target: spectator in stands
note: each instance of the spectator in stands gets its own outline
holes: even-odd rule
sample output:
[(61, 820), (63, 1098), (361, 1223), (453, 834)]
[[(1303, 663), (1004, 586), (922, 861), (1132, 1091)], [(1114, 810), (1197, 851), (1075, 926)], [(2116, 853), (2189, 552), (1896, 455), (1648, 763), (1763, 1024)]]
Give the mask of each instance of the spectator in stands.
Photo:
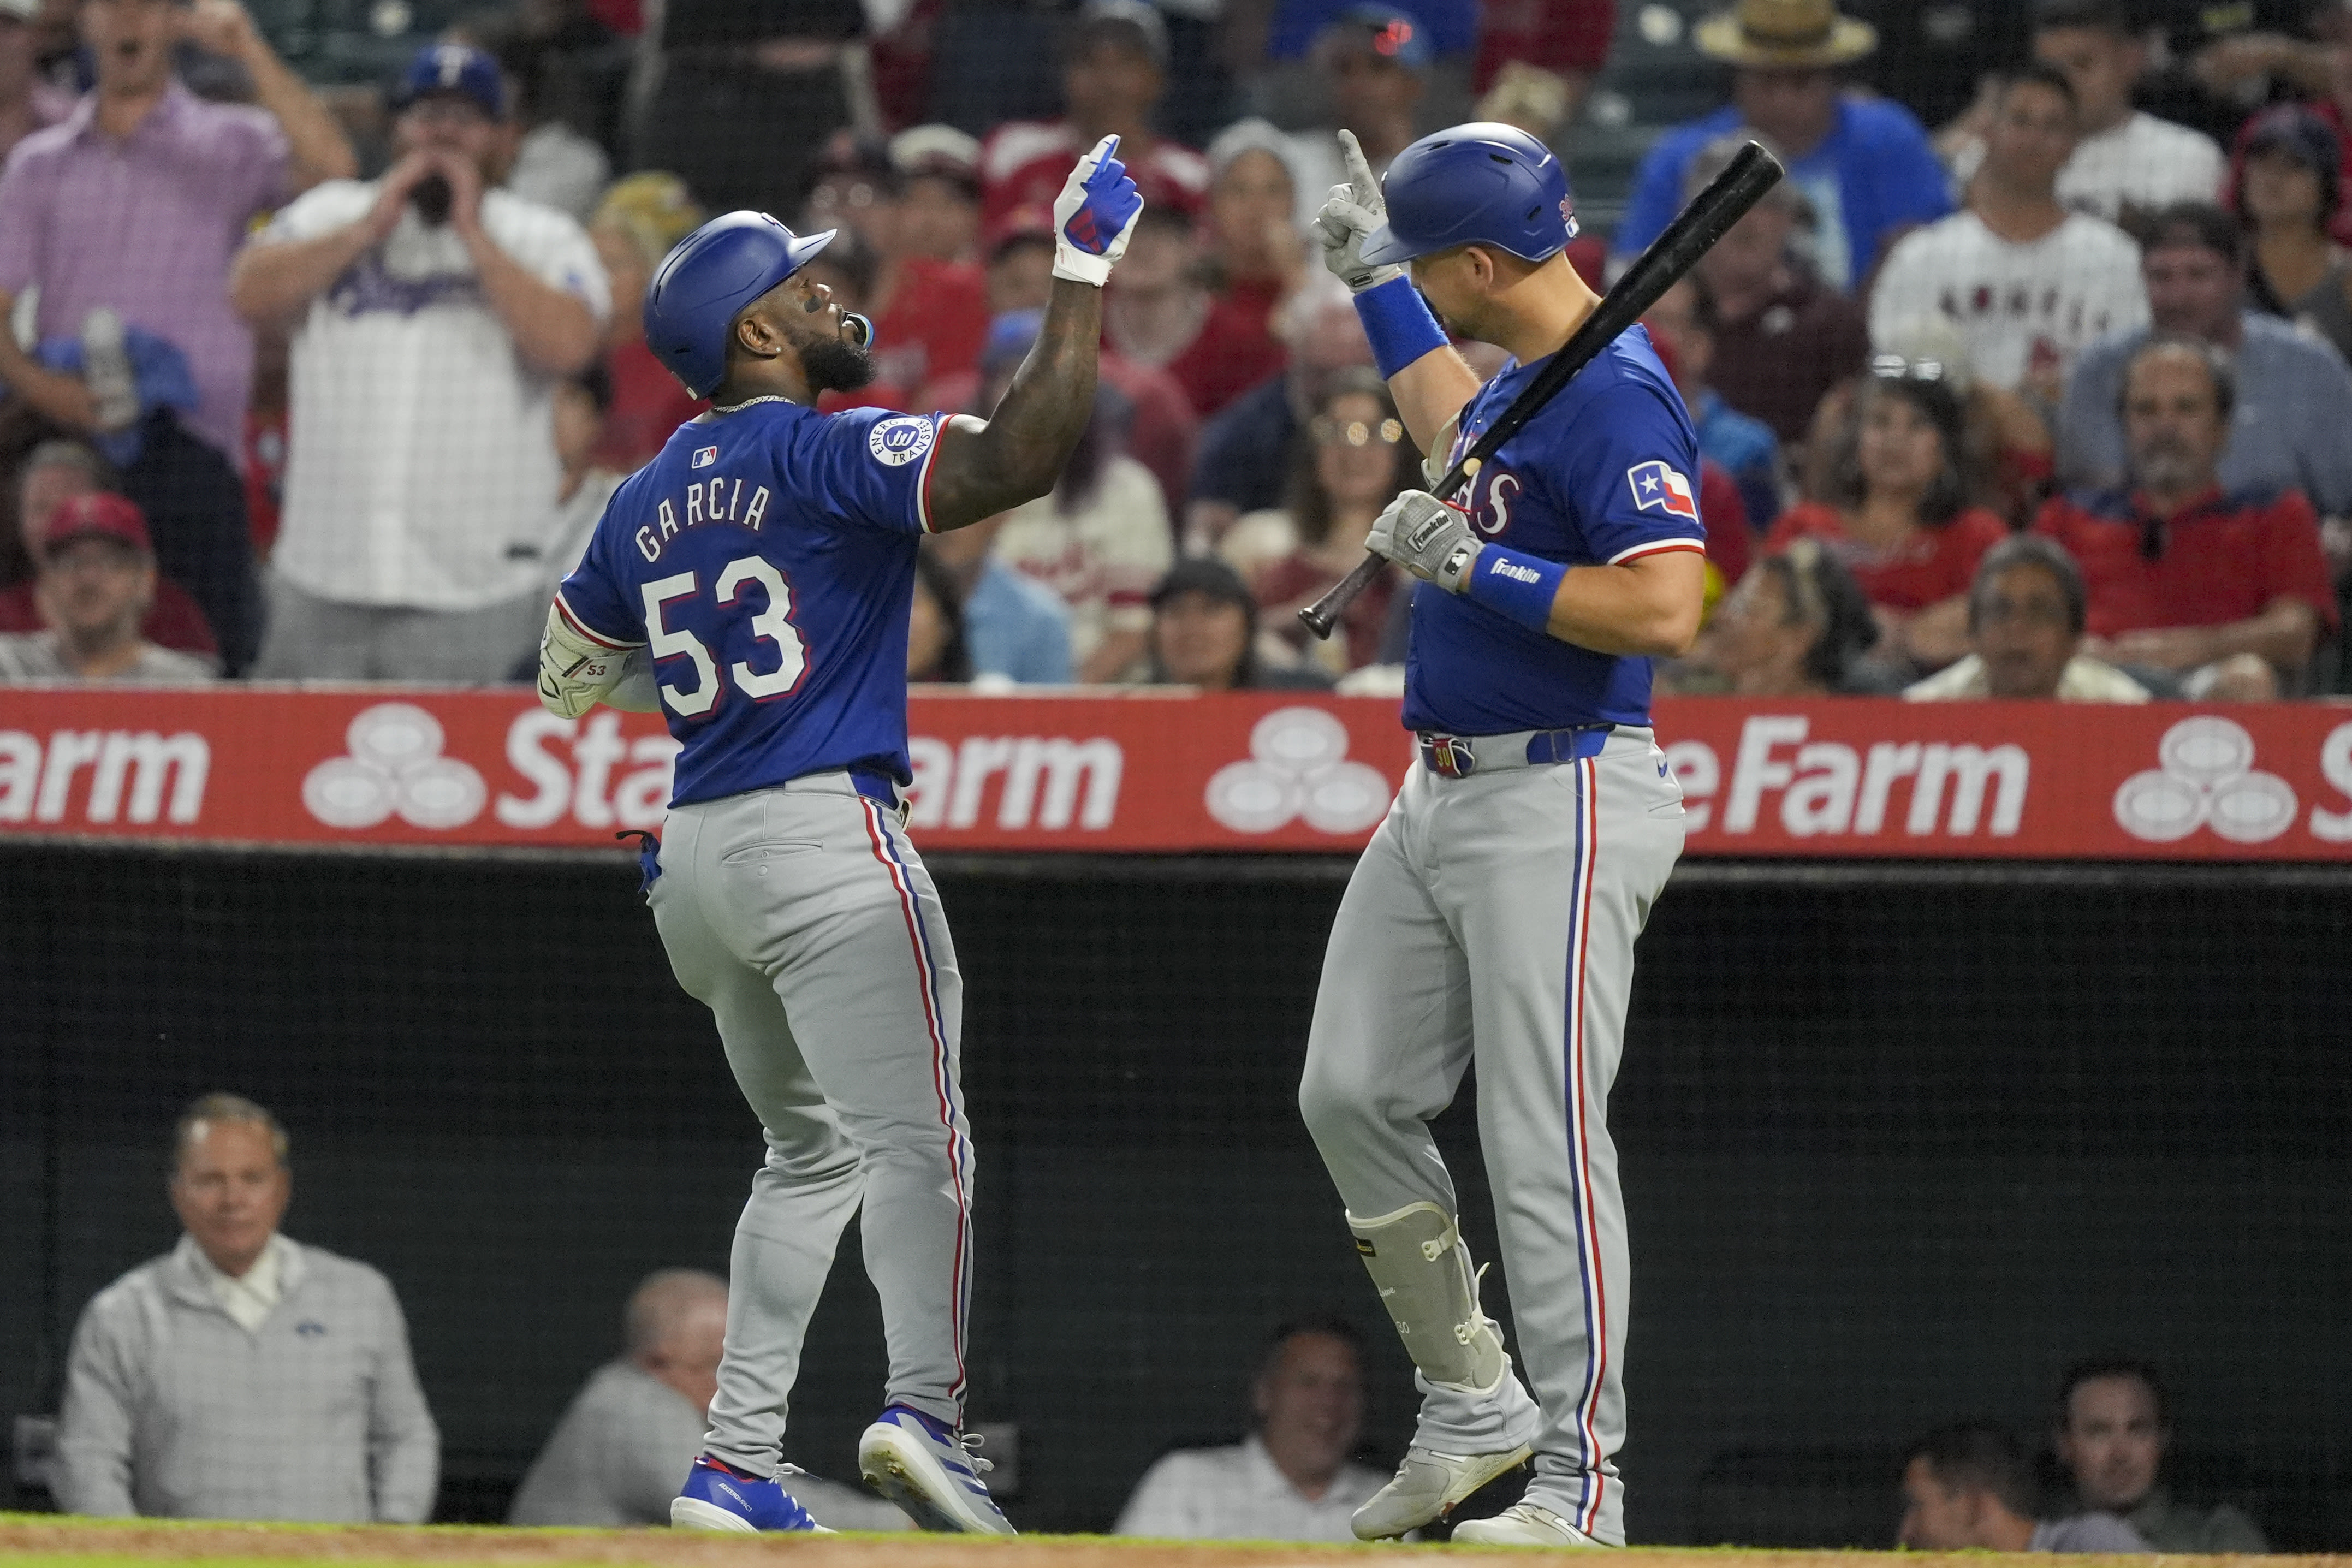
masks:
[(1067, 30), (1063, 79), (1066, 116), (1059, 121), (1013, 121), (998, 127), (985, 141), (981, 162), (984, 215), (992, 221), (1025, 205), (1050, 208), (1072, 166), (1105, 135), (1119, 135), (1118, 156), (1143, 195), (1147, 207), (1173, 207), (1198, 214), (1208, 195), (1209, 169), (1202, 155), (1154, 132), (1151, 118), (1165, 89), (1169, 47), (1166, 24), (1155, 8), (1140, 0), (1086, 0)]
[[(1737, 484), (1746, 518), (1770, 521), (1783, 510), (1785, 480), (1778, 439), (1769, 424), (1732, 407), (1707, 382), (1721, 326), (1712, 289), (1696, 272), (1686, 275), (1663, 294), (1643, 319), (1654, 344), (1662, 349), (1696, 427), (1703, 457), (1721, 468)], [(1716, 519), (1705, 512), (1712, 542)]]
[(2205, 1554), (2265, 1553), (2271, 1549), (2259, 1529), (2242, 1510), (2225, 1504), (2204, 1510), (2176, 1502), (2158, 1477), (2171, 1436), (2165, 1390), (2154, 1369), (2142, 1360), (2107, 1357), (2080, 1362), (2067, 1371), (2061, 1386), (2053, 1436), (2058, 1458), (2071, 1476), (2082, 1507), (2120, 1516), (2158, 1552)]
[(1340, 6), (1315, 36), (1308, 55), (1328, 121), (1288, 137), (1291, 160), (1298, 174), (1295, 195), (1297, 220), (1302, 226), (1312, 222), (1332, 187), (1349, 179), (1336, 132), (1342, 128), (1354, 133), (1375, 175), (1383, 174), (1391, 160), (1420, 134), (1418, 119), (1434, 58), (1431, 31), (1412, 13), (1381, 0), (1360, 0)]
[(2147, 44), (2124, 0), (2040, 0), (2034, 10), (2033, 58), (2063, 71), (2075, 91), (2078, 139), (2057, 181), (2057, 196), (2067, 207), (2128, 226), (2179, 201), (2212, 201), (2221, 187), (2226, 166), (2219, 145), (2202, 133), (2134, 108), (2133, 89), (2147, 68)]
[(1981, 557), (2009, 534), (2007, 524), (1986, 510), (1969, 505), (1962, 413), (1958, 400), (1945, 382), (1895, 362), (1888, 374), (1868, 377), (1857, 398), (1851, 453), (1841, 451), (1825, 499), (1801, 502), (1774, 523), (1764, 542), (1768, 551), (1783, 551), (1805, 536), (1821, 540), (1853, 574), (1868, 597), (1885, 639), (1885, 653), (1927, 670), (1939, 668), (1967, 652), (1966, 598)]
[(1661, 137), (1643, 160), (1625, 216), (1612, 238), (1615, 256), (1627, 260), (1650, 245), (1680, 208), (1691, 160), (1711, 142), (1743, 126), (1752, 126), (1781, 151), (1791, 183), (1802, 191), (1813, 209), (1812, 257), (1820, 278), (1832, 289), (1858, 293), (1896, 237), (1912, 226), (1937, 221), (1953, 209), (1945, 175), (1926, 133), (1909, 112), (1892, 100), (1840, 91), (1837, 69), (1866, 57), (1875, 47), (1875, 32), (1869, 25), (1835, 13), (1832, 0), (1740, 0), (1732, 11), (1700, 23), (1693, 37), (1700, 51), (1734, 66), (1731, 104)]
[(551, 542), (545, 555), (544, 595), (551, 601), (562, 578), (578, 563), (609, 500), (626, 475), (601, 465), (596, 458), (612, 404), (611, 382), (602, 363), (592, 363), (586, 370), (562, 382), (554, 394), (552, 433), (561, 468), (555, 520), (550, 531)]
[(1240, 521), (1220, 544), (1220, 555), (1243, 574), (1273, 628), (1292, 649), (1318, 660), (1333, 677), (1375, 661), (1397, 584), (1395, 574), (1384, 573), (1352, 604), (1331, 639), (1310, 642), (1295, 616), (1352, 570), (1363, 558), (1365, 539), (1378, 515), (1401, 490), (1422, 484), (1419, 458), (1375, 369), (1341, 372), (1296, 443), (1285, 508), (1253, 513)]
[(1481, 95), (1474, 118), (1508, 122), (1546, 142), (1578, 117), (1592, 79), (1608, 60), (1616, 10), (1611, 0), (1483, 0), (1478, 8), (1478, 35), (1472, 86)]
[(889, 161), (900, 178), (898, 244), (902, 254), (945, 263), (974, 261), (980, 228), (980, 189), (978, 169), (981, 145), (976, 139), (947, 124), (924, 124), (901, 132), (888, 142)]
[(2108, 1513), (2089, 1513), (2063, 1521), (2037, 1522), (2033, 1517), (2033, 1486), (2025, 1455), (2010, 1434), (1991, 1426), (1973, 1423), (1944, 1426), (1922, 1438), (1906, 1453), (1901, 1486), (1906, 1507), (1898, 1543), (1910, 1550), (2138, 1553), (2153, 1550), (2128, 1524)]
[(2098, 655), (2127, 668), (2141, 666), (2179, 677), (2190, 698), (2263, 700), (2300, 683), (2320, 637), (2337, 618), (2335, 599), (2313, 510), (2300, 491), (2224, 491), (2216, 466), (2230, 432), (2236, 376), (2224, 354), (2201, 340), (2160, 336), (2139, 345), (2124, 368), (2123, 417), (2131, 456), (2128, 489), (2055, 497), (2043, 507), (2034, 527), (2063, 545), (2081, 565), (2088, 594), (2087, 623)]
[[(1730, 406), (1769, 426), (1793, 464), (1801, 450), (1817, 406), (1832, 387), (1864, 369), (1871, 353), (1862, 306), (1822, 283), (1797, 251), (1796, 236), (1811, 219), (1811, 208), (1801, 190), (1786, 180), (1776, 185), (1698, 261), (1692, 274), (1712, 293), (1717, 323), (1706, 379)], [(1685, 195), (1695, 195), (1719, 174), (1750, 134), (1740, 130), (1706, 145), (1691, 162)], [(1773, 513), (1756, 513), (1760, 525)]]
[(962, 635), (973, 679), (1024, 684), (1065, 685), (1073, 679), (1069, 608), (1051, 589), (1005, 564), (992, 548), (1006, 519), (1003, 515), (925, 540), (925, 554), (941, 567), (960, 602)]
[(992, 320), (1020, 311), (1043, 310), (1050, 294), (1055, 247), (1054, 227), (1050, 208), (1032, 206), (1018, 208), (989, 223), (985, 237), (989, 306)]
[(2149, 700), (2149, 690), (2123, 671), (2081, 650), (2086, 625), (2086, 592), (2080, 572), (2062, 547), (2047, 538), (2030, 534), (2007, 539), (1986, 552), (1969, 593), (1967, 610), (1970, 653), (1949, 667), (1904, 690), (1909, 700), (2000, 699), (2137, 703)]
[(604, 366), (613, 395), (594, 458), (601, 465), (625, 474), (634, 471), (656, 456), (677, 427), (706, 405), (691, 396), (645, 342), (642, 301), (654, 271), (672, 247), (700, 224), (706, 216), (677, 176), (653, 171), (626, 175), (607, 190), (590, 224), (589, 234), (610, 283), (612, 307), (604, 340)]
[[(43, 441), (27, 455), (18, 473), (16, 518), (27, 566), (37, 566), (41, 553), (40, 538), (52, 514), (70, 498), (114, 490), (117, 481), (99, 454), (82, 443), (66, 440)], [(153, 578), (152, 600), (138, 627), (139, 636), (163, 648), (194, 657), (209, 670), (217, 668), (219, 649), (202, 611), (191, 595), (157, 571)], [(0, 592), (0, 632), (34, 632), (47, 626), (39, 603), (37, 576), (29, 576)]]
[(1284, 366), (1284, 350), (1272, 327), (1273, 312), (1303, 279), (1307, 251), (1294, 220), (1295, 194), (1300, 185), (1285, 141), (1265, 121), (1244, 121), (1221, 132), (1208, 149), (1213, 175), (1205, 257), (1213, 296), (1200, 333), (1171, 369), (1191, 395), (1196, 413), (1208, 418)]
[(1287, 347), (1286, 370), (1243, 395), (1202, 427), (1185, 517), (1186, 546), (1196, 552), (1212, 547), (1244, 512), (1278, 506), (1287, 479), (1289, 458), (1297, 431), (1328, 396), (1339, 374), (1372, 363), (1371, 351), (1349, 295), (1332, 279), (1318, 276), (1302, 284), (1276, 318), (1276, 327)]
[(2248, 296), (2256, 310), (2305, 325), (2333, 344), (2340, 354), (2352, 354), (2352, 257), (2331, 237), (2329, 228), (2340, 203), (2341, 157), (2336, 134), (2321, 118), (2296, 105), (2279, 105), (2256, 117), (2243, 141), (2244, 164), (2234, 192), (2234, 206), (2251, 238)]
[(40, 9), (40, 0), (0, 0), (0, 163), (18, 142), (33, 132), (63, 121), (74, 110), (73, 95), (42, 79), (38, 72), (34, 22)]
[(1940, 312), (1959, 324), (1975, 377), (1998, 389), (2031, 389), (2054, 406), (2063, 393), (2064, 374), (2079, 351), (2099, 338), (2141, 327), (2148, 316), (2137, 246), (2112, 223), (2061, 205), (2054, 183), (2074, 143), (2076, 115), (2074, 88), (2056, 68), (2034, 62), (2018, 69), (2000, 90), (1987, 131), (1984, 163), (1969, 185), (1966, 209), (1901, 239), (1886, 258), (1869, 301), (1872, 338), (1882, 350), (1906, 322)]
[(1722, 693), (1773, 698), (1880, 692), (1888, 684), (1864, 657), (1881, 636), (1870, 604), (1853, 577), (1818, 540), (1806, 538), (1757, 561), (1722, 602), (1691, 657), (1662, 669), (1662, 689), (1687, 694)]
[[(856, 232), (865, 243), (841, 258), (866, 258), (867, 275), (860, 279), (854, 306), (873, 319), (876, 380), (854, 398), (858, 404), (901, 408), (911, 407), (922, 387), (935, 377), (976, 370), (991, 321), (986, 275), (980, 267), (967, 262), (936, 259), (909, 242), (926, 220), (919, 213), (911, 227), (907, 183), (887, 163), (871, 174), (871, 192)], [(824, 254), (841, 248), (838, 241)]]
[(1142, 678), (1154, 684), (1182, 684), (1206, 690), (1265, 689), (1328, 689), (1333, 682), (1318, 666), (1278, 663), (1265, 658), (1259, 636), (1256, 602), (1234, 569), (1214, 557), (1196, 556), (1176, 562), (1151, 594), (1148, 669)]
[(154, 601), (157, 574), (144, 521), (136, 506), (119, 496), (100, 492), (74, 497), (50, 510), (34, 538), (37, 572), (32, 592), (44, 630), (0, 634), (0, 680), (50, 679), (115, 680), (141, 684), (180, 683), (209, 679), (215, 671), (207, 661), (159, 647), (142, 636), (142, 626)]
[[(159, 559), (203, 604), (234, 674), (252, 660), (263, 618), (236, 467), (252, 374), (252, 338), (229, 308), (225, 283), (231, 258), (253, 217), (316, 181), (350, 174), (353, 153), (330, 112), (273, 52), (236, 0), (182, 6), (166, 0), (85, 0), (77, 16), (96, 77), (94, 89), (65, 121), (25, 139), (0, 174), (0, 321), (10, 320), (17, 298), (37, 289), (36, 336), (51, 353), (36, 359), (0, 331), (0, 381), (73, 437), (105, 439), (156, 529)], [(173, 48), (188, 38), (236, 63), (251, 79), (258, 108), (200, 100), (173, 77)], [(183, 360), (195, 395), (177, 417), (165, 415), (130, 356), (153, 361), (150, 342), (164, 343)]]
[[(699, 1269), (664, 1268), (648, 1275), (630, 1296), (625, 1313), (625, 1353), (593, 1372), (568, 1407), (515, 1493), (507, 1522), (520, 1526), (616, 1527), (666, 1525), (681, 1479), (701, 1449), (708, 1407), (716, 1391), (726, 1325), (728, 1287), (722, 1279)], [(899, 1510), (836, 1483), (802, 1473), (793, 1478), (793, 1495), (836, 1529), (905, 1530), (908, 1523)]]
[[(2244, 243), (2239, 226), (2227, 213), (2208, 204), (2181, 204), (2155, 219), (2142, 258), (2154, 332), (2200, 339), (2226, 353), (2233, 363), (2239, 396), (2217, 480), (2228, 491), (2299, 489), (2325, 518), (2352, 515), (2352, 373), (2333, 348), (2274, 317), (2246, 309), (2243, 295)], [(2056, 474), (2065, 486), (2113, 489), (2125, 482), (2128, 458), (2121, 402), (2125, 366), (2149, 337), (2140, 331), (2095, 346), (2081, 354), (2070, 381), (2060, 422)]]
[(552, 432), (556, 387), (591, 363), (603, 342), (609, 288), (589, 237), (571, 218), (490, 186), (489, 175), (503, 132), (504, 85), (495, 60), (462, 45), (425, 48), (405, 72), (397, 97), (400, 161), (378, 181), (323, 185), (282, 211), (240, 258), (231, 282), (238, 309), (251, 321), (293, 328), (293, 405), (283, 531), (272, 559), (273, 616), (260, 669), (276, 678), (501, 679), (536, 635), (554, 539), (561, 467)]
[(1352, 1542), (1349, 1515), (1383, 1485), (1386, 1479), (1349, 1460), (1360, 1432), (1363, 1402), (1362, 1337), (1353, 1325), (1337, 1317), (1312, 1317), (1287, 1321), (1276, 1329), (1251, 1388), (1255, 1428), (1240, 1445), (1171, 1452), (1151, 1465), (1121, 1512), (1115, 1533), (1171, 1538)]
[(2251, 4), (2208, 5), (2190, 0), (2168, 0), (2133, 14), (2155, 36), (2154, 57), (2163, 62), (2137, 85), (2134, 96), (2154, 113), (2192, 126), (2217, 139), (2228, 139), (2252, 108), (2274, 93), (2319, 97), (2331, 93), (2341, 55), (2336, 42), (2315, 37), (2315, 25), (2342, 14), (2333, 0), (2257, 0)]
[(543, 41), (506, 29), (503, 37), (476, 40), (497, 54), (509, 84), (513, 149), (505, 161), (503, 187), (524, 200), (562, 212), (584, 224), (594, 215), (613, 174), (605, 150), (559, 114), (550, 112), (546, 78), (552, 66), (550, 47)]
[(278, 1230), (291, 1194), (288, 1134), (268, 1110), (237, 1096), (215, 1092), (193, 1102), (174, 1128), (169, 1195), (184, 1232), (174, 1249), (126, 1273), (89, 1301), (74, 1333), (58, 1431), (54, 1488), (63, 1510), (83, 1514), (415, 1523), (430, 1514), (436, 1489), (440, 1439), (412, 1366), (404, 1319), (391, 1287), (375, 1268), (289, 1239)]
[(936, 557), (928, 554), (919, 556), (913, 590), (907, 667), (907, 679), (916, 682), (963, 684), (971, 680), (973, 671), (964, 635), (961, 592), (954, 577)]

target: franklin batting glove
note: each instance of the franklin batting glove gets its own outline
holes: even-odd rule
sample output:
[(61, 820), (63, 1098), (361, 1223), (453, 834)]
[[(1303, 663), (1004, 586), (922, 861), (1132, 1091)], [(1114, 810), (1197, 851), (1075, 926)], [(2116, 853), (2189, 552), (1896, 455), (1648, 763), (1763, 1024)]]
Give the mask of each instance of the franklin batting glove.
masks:
[(1116, 135), (1105, 137), (1077, 163), (1055, 203), (1055, 245), (1054, 277), (1102, 287), (1124, 250), (1144, 205), (1135, 184), (1115, 155), (1118, 140)]
[(1381, 186), (1351, 131), (1338, 132), (1349, 181), (1334, 186), (1314, 223), (1328, 269), (1358, 293), (1404, 276), (1404, 268), (1393, 264), (1372, 264), (1363, 261), (1360, 251), (1367, 237), (1386, 221), (1387, 212)]
[(1466, 511), (1420, 489), (1403, 490), (1378, 517), (1367, 540), (1367, 549), (1402, 566), (1418, 578), (1432, 582), (1454, 595), (1463, 593), (1484, 546), (1473, 534)]

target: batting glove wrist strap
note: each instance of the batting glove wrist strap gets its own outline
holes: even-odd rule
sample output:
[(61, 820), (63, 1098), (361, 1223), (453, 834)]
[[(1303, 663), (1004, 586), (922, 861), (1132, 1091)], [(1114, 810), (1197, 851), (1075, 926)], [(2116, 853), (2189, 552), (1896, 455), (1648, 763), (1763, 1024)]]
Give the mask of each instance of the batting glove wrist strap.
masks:
[(1484, 548), (1472, 531), (1465, 511), (1423, 490), (1405, 490), (1379, 515), (1366, 542), (1369, 550), (1402, 566), (1417, 577), (1460, 595)]
[(1486, 544), (1465, 583), (1466, 595), (1473, 601), (1548, 636), (1551, 613), (1567, 566), (1491, 543)]
[(1144, 203), (1136, 185), (1115, 155), (1118, 138), (1108, 135), (1076, 165), (1055, 204), (1055, 255), (1053, 276), (1101, 288), (1125, 249)]
[(1391, 377), (1426, 354), (1447, 344), (1448, 337), (1410, 280), (1401, 275), (1354, 295), (1354, 301), (1382, 378)]

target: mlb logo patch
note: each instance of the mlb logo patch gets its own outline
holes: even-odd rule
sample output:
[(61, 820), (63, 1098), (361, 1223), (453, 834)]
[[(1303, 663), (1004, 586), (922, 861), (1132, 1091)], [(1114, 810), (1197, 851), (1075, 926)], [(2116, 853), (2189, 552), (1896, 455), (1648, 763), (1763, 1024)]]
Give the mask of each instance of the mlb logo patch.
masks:
[(1626, 473), (1638, 510), (1661, 511), (1696, 521), (1699, 514), (1691, 481), (1662, 460), (1653, 460), (1633, 466)]
[(715, 445), (696, 449), (691, 456), (690, 466), (693, 469), (701, 469), (714, 465), (719, 457), (719, 447)]

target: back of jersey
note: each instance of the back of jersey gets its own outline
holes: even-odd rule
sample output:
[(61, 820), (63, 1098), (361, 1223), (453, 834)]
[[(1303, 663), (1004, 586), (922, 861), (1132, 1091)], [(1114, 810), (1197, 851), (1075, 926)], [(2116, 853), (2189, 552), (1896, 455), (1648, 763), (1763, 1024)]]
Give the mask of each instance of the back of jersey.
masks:
[(684, 805), (774, 785), (804, 774), (857, 765), (908, 782), (905, 668), (917, 543), (929, 524), (923, 496), (942, 419), (867, 408), (831, 416), (776, 399), (682, 425), (656, 458), (616, 491), (582, 561), (559, 591), (560, 610), (583, 632), (616, 647), (649, 647), (668, 729), (681, 742), (671, 804)]

